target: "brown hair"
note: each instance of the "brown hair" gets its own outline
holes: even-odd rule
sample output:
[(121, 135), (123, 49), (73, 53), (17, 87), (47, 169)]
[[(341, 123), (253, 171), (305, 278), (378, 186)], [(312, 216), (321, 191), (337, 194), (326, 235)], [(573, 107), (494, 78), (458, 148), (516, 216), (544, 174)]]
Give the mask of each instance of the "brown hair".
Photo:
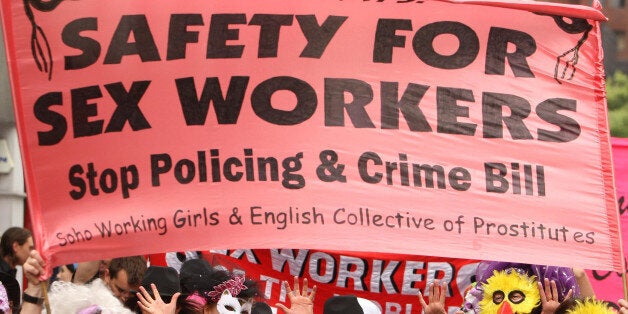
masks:
[(140, 285), (143, 278), (146, 272), (147, 266), (146, 260), (141, 256), (132, 256), (126, 257), (116, 258), (112, 259), (108, 269), (110, 278), (115, 278), (120, 270), (125, 270), (127, 274), (129, 284), (135, 286)]
[(0, 240), (0, 256), (4, 258), (4, 257), (9, 256), (12, 258), (14, 257), (13, 243), (17, 241), (18, 245), (23, 245), (28, 239), (28, 238), (32, 237), (32, 233), (27, 229), (19, 227), (11, 227), (4, 232)]

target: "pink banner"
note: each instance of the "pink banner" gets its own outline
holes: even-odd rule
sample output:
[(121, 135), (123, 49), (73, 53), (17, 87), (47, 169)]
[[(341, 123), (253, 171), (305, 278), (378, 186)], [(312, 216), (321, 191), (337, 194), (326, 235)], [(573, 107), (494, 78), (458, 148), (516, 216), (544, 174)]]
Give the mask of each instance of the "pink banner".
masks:
[(37, 244), (52, 265), (115, 256), (179, 250), (290, 247), (342, 251), (363, 251), (511, 261), (612, 270), (621, 270), (620, 243), (606, 118), (599, 23), (605, 17), (595, 8), (518, 1), (473, 2), (456, 1), (287, 1), (283, 0), (185, 1), (107, 1), (3, 1), (1, 5), (29, 198)]
[[(628, 214), (625, 212), (628, 211), (628, 139), (624, 138), (612, 138), (612, 151), (615, 175), (615, 180), (620, 218), (622, 229), (623, 249), (624, 255), (628, 250)], [(621, 276), (621, 272), (601, 271), (589, 271), (588, 274), (597, 297), (597, 298), (614, 302), (621, 298), (624, 298), (623, 285)]]

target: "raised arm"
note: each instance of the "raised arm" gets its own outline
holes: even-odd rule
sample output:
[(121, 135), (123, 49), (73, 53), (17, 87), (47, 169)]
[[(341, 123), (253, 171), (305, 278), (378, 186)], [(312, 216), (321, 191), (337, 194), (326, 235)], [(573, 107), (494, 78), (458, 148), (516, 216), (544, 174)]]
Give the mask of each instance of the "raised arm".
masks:
[(313, 314), (313, 302), (315, 295), (317, 287), (315, 286), (309, 291), (307, 278), (303, 278), (303, 287), (301, 291), (298, 277), (294, 276), (294, 289), (292, 289), (287, 281), (284, 281), (284, 285), (286, 289), (288, 297), (290, 301), (290, 308), (286, 307), (284, 304), (278, 303), (275, 306), (281, 309), (284, 313), (289, 314)]
[(435, 280), (433, 283), (428, 283), (428, 290), (430, 291), (430, 295), (428, 297), (429, 304), (425, 302), (424, 298), (420, 291), (418, 294), (420, 303), (425, 314), (447, 314), (445, 307), (445, 299), (447, 291), (447, 286), (446, 282), (439, 282), (439, 280)]
[(27, 289), (24, 291), (23, 298), (24, 301), (22, 305), (21, 314), (39, 314), (42, 312), (43, 304), (43, 295), (42, 280), (41, 276), (44, 272), (45, 264), (38, 251), (33, 250), (26, 261), (23, 265), (23, 272), (27, 279), (28, 285)]

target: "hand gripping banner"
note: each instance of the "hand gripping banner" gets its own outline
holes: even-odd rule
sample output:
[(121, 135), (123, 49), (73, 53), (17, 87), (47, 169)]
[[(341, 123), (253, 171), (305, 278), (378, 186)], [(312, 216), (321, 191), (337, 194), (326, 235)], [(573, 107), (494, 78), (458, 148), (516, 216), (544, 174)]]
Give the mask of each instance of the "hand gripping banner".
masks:
[(523, 1), (369, 1), (347, 0), (295, 1), (276, 0), (190, 1), (60, 1), (3, 1), (2, 12), (16, 113), (37, 245), (51, 265), (116, 256), (180, 250), (289, 247), (320, 250), (363, 251), (511, 261), (612, 270), (621, 270), (620, 244), (606, 116), (599, 22), (605, 17), (595, 8)]

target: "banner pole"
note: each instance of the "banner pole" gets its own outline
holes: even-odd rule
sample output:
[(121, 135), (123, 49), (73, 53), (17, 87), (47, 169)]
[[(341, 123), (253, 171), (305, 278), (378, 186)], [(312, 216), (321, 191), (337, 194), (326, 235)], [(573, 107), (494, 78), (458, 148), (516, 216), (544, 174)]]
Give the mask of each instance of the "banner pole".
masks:
[[(51, 310), (49, 300), (47, 290), (48, 292), (48, 282), (49, 281), (45, 280), (41, 282), (44, 300), (44, 304), (46, 311), (47, 314), (51, 314)], [(624, 291), (626, 291), (625, 288)]]
[(628, 285), (626, 279), (626, 273), (625, 268), (624, 266), (624, 271), (622, 274), (623, 292), (624, 292), (623, 295), (624, 300), (627, 300), (628, 302)]

